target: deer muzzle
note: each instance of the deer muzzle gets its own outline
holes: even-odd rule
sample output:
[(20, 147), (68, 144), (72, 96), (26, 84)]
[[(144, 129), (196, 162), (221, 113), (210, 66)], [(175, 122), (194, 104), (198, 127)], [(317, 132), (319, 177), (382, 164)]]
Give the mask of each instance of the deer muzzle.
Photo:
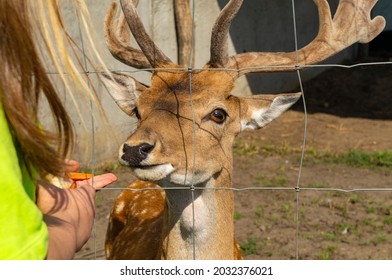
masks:
[(139, 145), (133, 146), (131, 146), (125, 143), (122, 148), (122, 155), (120, 155), (121, 162), (128, 166), (133, 167), (139, 167), (143, 165), (142, 162), (147, 159), (150, 153), (154, 148), (154, 145), (149, 144), (147, 143), (143, 143)]

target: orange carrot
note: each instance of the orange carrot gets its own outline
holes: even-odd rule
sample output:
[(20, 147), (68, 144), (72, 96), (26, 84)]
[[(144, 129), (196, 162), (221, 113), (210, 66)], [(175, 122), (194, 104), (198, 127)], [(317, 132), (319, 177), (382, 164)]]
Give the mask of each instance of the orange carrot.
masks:
[(69, 172), (68, 174), (67, 172), (67, 177), (71, 179), (73, 181), (70, 187), (72, 189), (76, 188), (77, 186), (76, 182), (79, 181), (86, 180), (92, 178), (93, 175), (88, 173), (81, 173), (73, 172)]

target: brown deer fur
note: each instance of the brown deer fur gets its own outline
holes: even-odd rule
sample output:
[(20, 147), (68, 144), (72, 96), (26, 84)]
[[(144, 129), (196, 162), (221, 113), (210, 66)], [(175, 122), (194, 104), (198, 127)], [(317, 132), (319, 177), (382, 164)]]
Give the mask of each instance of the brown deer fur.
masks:
[[(386, 22), (381, 16), (370, 20), (370, 12), (376, 0), (342, 0), (332, 20), (327, 0), (316, 0), (320, 18), (320, 31), (315, 40), (297, 52), (285, 53), (246, 53), (229, 57), (227, 53), (228, 30), (231, 22), (241, 5), (243, 0), (230, 0), (217, 19), (211, 38), (211, 59), (202, 70), (188, 70), (170, 61), (158, 48), (148, 36), (131, 1), (121, 0), (125, 18), (116, 26), (114, 19), (116, 6), (112, 5), (106, 20), (105, 29), (108, 46), (114, 57), (137, 68), (154, 67), (150, 86), (145, 86), (126, 74), (114, 73), (102, 75), (103, 80), (111, 95), (122, 110), (129, 115), (138, 118), (138, 127), (119, 149), (120, 162), (130, 167), (140, 180), (129, 185), (118, 198), (111, 213), (106, 239), (106, 254), (109, 259), (241, 259), (242, 255), (234, 237), (234, 195), (231, 189), (233, 161), (232, 147), (235, 136), (245, 129), (259, 129), (278, 117), (299, 99), (302, 94), (257, 95), (240, 98), (231, 94), (238, 76), (250, 72), (293, 71), (301, 69), (306, 64), (319, 62), (356, 42), (368, 42), (381, 32)], [(142, 51), (133, 48), (125, 42), (127, 22)], [(263, 68), (247, 68), (261, 65), (272, 66)], [(225, 66), (227, 70), (217, 69)], [(185, 38), (182, 42), (192, 41)], [(187, 33), (182, 29), (181, 34)]]

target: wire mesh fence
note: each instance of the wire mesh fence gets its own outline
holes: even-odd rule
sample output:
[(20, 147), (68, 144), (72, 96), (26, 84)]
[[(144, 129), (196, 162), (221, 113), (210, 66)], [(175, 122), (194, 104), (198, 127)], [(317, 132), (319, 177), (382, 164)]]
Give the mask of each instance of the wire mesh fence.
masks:
[[(326, 158), (330, 161), (336, 158), (312, 147), (313, 143), (308, 144), (308, 136), (309, 116), (307, 108), (307, 92), (301, 77), (303, 68), (322, 68), (326, 69), (343, 68), (348, 70), (365, 68), (372, 72), (373, 67), (386, 66), (391, 72), (392, 62), (384, 61), (361, 62), (348, 65), (338, 64), (306, 65), (292, 65), (283, 67), (292, 67), (298, 77), (298, 88), (302, 95), (302, 119), (296, 119), (296, 124), (301, 123), (301, 132), (296, 134), (297, 139), (296, 146), (289, 145), (278, 151), (279, 147), (260, 144), (251, 145), (258, 142), (256, 138), (251, 144), (246, 144), (240, 139), (234, 147), (235, 159), (234, 185), (210, 189), (216, 191), (228, 190), (234, 191), (236, 196), (243, 196), (235, 204), (241, 209), (249, 209), (235, 212), (236, 228), (244, 229), (239, 243), (247, 258), (271, 258), (294, 259), (319, 258), (321, 259), (358, 257), (356, 254), (350, 255), (350, 251), (358, 250), (353, 246), (377, 248), (374, 254), (365, 255), (361, 250), (362, 258), (385, 258), (392, 257), (392, 248), (387, 247), (386, 252), (379, 248), (390, 242), (392, 206), (388, 201), (392, 196), (391, 163), (385, 163), (382, 171), (375, 171), (378, 175), (376, 181), (372, 182), (373, 174), (361, 168), (364, 178), (352, 178), (352, 184), (338, 182), (334, 185), (310, 182), (307, 178), (303, 179), (304, 169), (314, 164), (318, 167), (309, 172), (319, 172), (321, 176), (333, 176), (341, 171), (348, 176), (357, 176), (359, 172), (353, 172), (341, 163), (333, 163), (323, 169), (319, 165), (320, 158)], [(101, 190), (97, 196), (97, 216), (103, 216), (102, 221), (96, 223), (92, 238), (86, 246), (76, 257), (82, 259), (101, 259), (105, 257), (103, 248), (105, 227), (111, 206), (117, 194), (126, 188), (116, 186)], [(249, 175), (241, 166), (245, 160), (249, 159), (254, 161), (263, 160), (263, 156), (278, 156), (281, 163), (274, 169), (264, 166), (267, 171), (261, 170)], [(185, 71), (189, 73), (189, 102), (194, 117), (192, 91), (192, 74), (203, 69), (187, 67), (171, 69), (173, 71)], [(295, 0), (292, 0), (293, 34), (295, 41), (295, 49), (298, 55)], [(193, 135), (186, 135), (194, 140), (193, 154), (190, 159), (194, 168), (196, 157), (202, 156), (196, 147), (196, 128)], [(182, 189), (189, 190), (194, 205), (194, 192), (199, 188), (192, 183)], [(92, 117), (91, 145), (96, 145), (94, 137), (94, 118)], [(210, 71), (242, 71), (247, 69), (236, 70), (221, 68)], [(370, 237), (361, 232), (365, 229), (373, 228)], [(125, 174), (122, 182), (128, 181), (128, 175), (120, 167), (119, 171)], [(238, 178), (249, 176), (249, 180), (235, 179), (240, 172), (244, 174)], [(129, 70), (133, 73), (146, 70), (159, 71), (159, 69)], [(94, 172), (95, 159), (92, 152), (92, 167)], [(271, 67), (267, 65), (260, 65), (253, 69)], [(337, 220), (331, 221), (332, 216), (340, 216)], [(333, 173), (327, 169), (340, 169)], [(198, 259), (194, 249), (193, 259)], [(276, 246), (270, 246), (271, 242), (277, 242)], [(193, 213), (193, 224), (195, 224), (195, 213)], [(340, 250), (345, 250), (344, 253), (336, 254)], [(279, 234), (274, 228), (284, 232)], [(273, 171), (272, 175), (263, 173)], [(282, 252), (276, 253), (280, 246)], [(193, 8), (196, 0), (191, 1)], [(194, 127), (197, 125), (193, 116)], [(307, 154), (310, 159), (307, 165)], [(251, 233), (250, 228), (257, 231)], [(387, 153), (392, 150), (389, 146)], [(367, 71), (363, 76), (365, 80)], [(241, 217), (247, 215), (248, 219)], [(338, 180), (343, 175), (338, 175)], [(392, 160), (387, 157), (386, 161)], [(366, 175), (370, 178), (365, 180)]]

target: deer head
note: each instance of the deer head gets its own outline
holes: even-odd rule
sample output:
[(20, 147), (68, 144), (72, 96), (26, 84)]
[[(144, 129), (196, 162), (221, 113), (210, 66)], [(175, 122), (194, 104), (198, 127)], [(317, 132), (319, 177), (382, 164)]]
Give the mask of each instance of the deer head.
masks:
[[(119, 149), (120, 162), (132, 168), (139, 179), (155, 182), (165, 187), (180, 186), (198, 186), (227, 187), (231, 186), (232, 163), (232, 146), (235, 136), (247, 129), (260, 129), (278, 117), (300, 98), (300, 93), (272, 95), (256, 95), (248, 97), (237, 97), (232, 94), (236, 79), (244, 74), (252, 72), (297, 71), (308, 64), (320, 62), (356, 42), (368, 42), (381, 32), (386, 23), (381, 16), (371, 20), (369, 14), (376, 0), (342, 0), (333, 19), (327, 0), (315, 0), (319, 10), (320, 23), (319, 34), (311, 43), (297, 52), (279, 53), (262, 53), (254, 52), (229, 56), (227, 45), (230, 24), (241, 6), (243, 0), (230, 0), (221, 12), (213, 27), (211, 39), (210, 59), (202, 69), (195, 70), (190, 67), (172, 62), (154, 43), (146, 32), (137, 14), (134, 3), (129, 0), (121, 0), (123, 13), (118, 23), (115, 22), (116, 4), (111, 6), (105, 22), (105, 31), (108, 47), (114, 57), (130, 66), (152, 72), (151, 85), (148, 87), (126, 74), (114, 73), (104, 75), (103, 80), (111, 95), (120, 108), (127, 114), (138, 119), (138, 127)], [(233, 207), (232, 194), (219, 194), (219, 198), (201, 200), (197, 206), (202, 213), (209, 211), (205, 216), (201, 214), (204, 223), (211, 216), (215, 216), (216, 227), (229, 232), (226, 244), (229, 248), (230, 257), (227, 253), (203, 256), (207, 258), (233, 258), (233, 225), (232, 217)], [(189, 6), (189, 1), (176, 0), (177, 18), (184, 25), (179, 34), (190, 34), (189, 23), (190, 13), (180, 7)], [(212, 242), (205, 242), (205, 230), (196, 223), (197, 240), (215, 248)], [(180, 53), (190, 53), (183, 50), (189, 46), (189, 37), (181, 36)], [(183, 216), (171, 217), (172, 221), (168, 230), (175, 229), (177, 222), (187, 220)], [(127, 43), (130, 29), (140, 48), (134, 48)], [(166, 191), (166, 199), (172, 199), (171, 205), (178, 203), (178, 196)], [(180, 206), (181, 215), (185, 215), (189, 202), (187, 197), (187, 202)], [(206, 201), (219, 201), (214, 208), (208, 208)], [(181, 64), (186, 64), (190, 60), (181, 55), (179, 60)], [(223, 206), (227, 207), (228, 214), (217, 214)], [(202, 190), (195, 198), (204, 196)], [(253, 68), (262, 64), (263, 68)], [(216, 221), (226, 220), (225, 224)]]
[[(175, 64), (160, 51), (147, 35), (138, 17), (134, 6), (131, 1), (122, 1), (126, 21), (121, 20), (118, 28), (122, 33), (116, 39), (113, 16), (117, 5), (113, 4), (106, 21), (106, 36), (109, 47), (114, 56), (134, 67), (150, 69), (154, 68), (150, 87), (143, 85), (129, 75), (112, 73), (112, 77), (106, 75), (104, 81), (110, 93), (116, 102), (125, 113), (138, 118), (139, 122), (137, 129), (119, 149), (119, 158), (122, 163), (131, 167), (140, 179), (158, 182), (163, 180), (180, 185), (201, 184), (221, 172), (231, 173), (231, 146), (236, 135), (246, 129), (259, 129), (280, 115), (300, 98), (300, 94), (264, 95), (240, 98), (231, 94), (239, 72), (225, 71), (218, 71), (214, 69), (226, 67), (229, 61), (226, 48), (229, 24), (238, 10), (242, 1), (231, 1), (222, 12), (215, 25), (211, 45), (211, 58), (203, 70), (187, 71), (185, 66)], [(125, 21), (127, 23), (143, 52), (125, 45)], [(193, 155), (196, 150), (197, 156), (193, 162)]]

